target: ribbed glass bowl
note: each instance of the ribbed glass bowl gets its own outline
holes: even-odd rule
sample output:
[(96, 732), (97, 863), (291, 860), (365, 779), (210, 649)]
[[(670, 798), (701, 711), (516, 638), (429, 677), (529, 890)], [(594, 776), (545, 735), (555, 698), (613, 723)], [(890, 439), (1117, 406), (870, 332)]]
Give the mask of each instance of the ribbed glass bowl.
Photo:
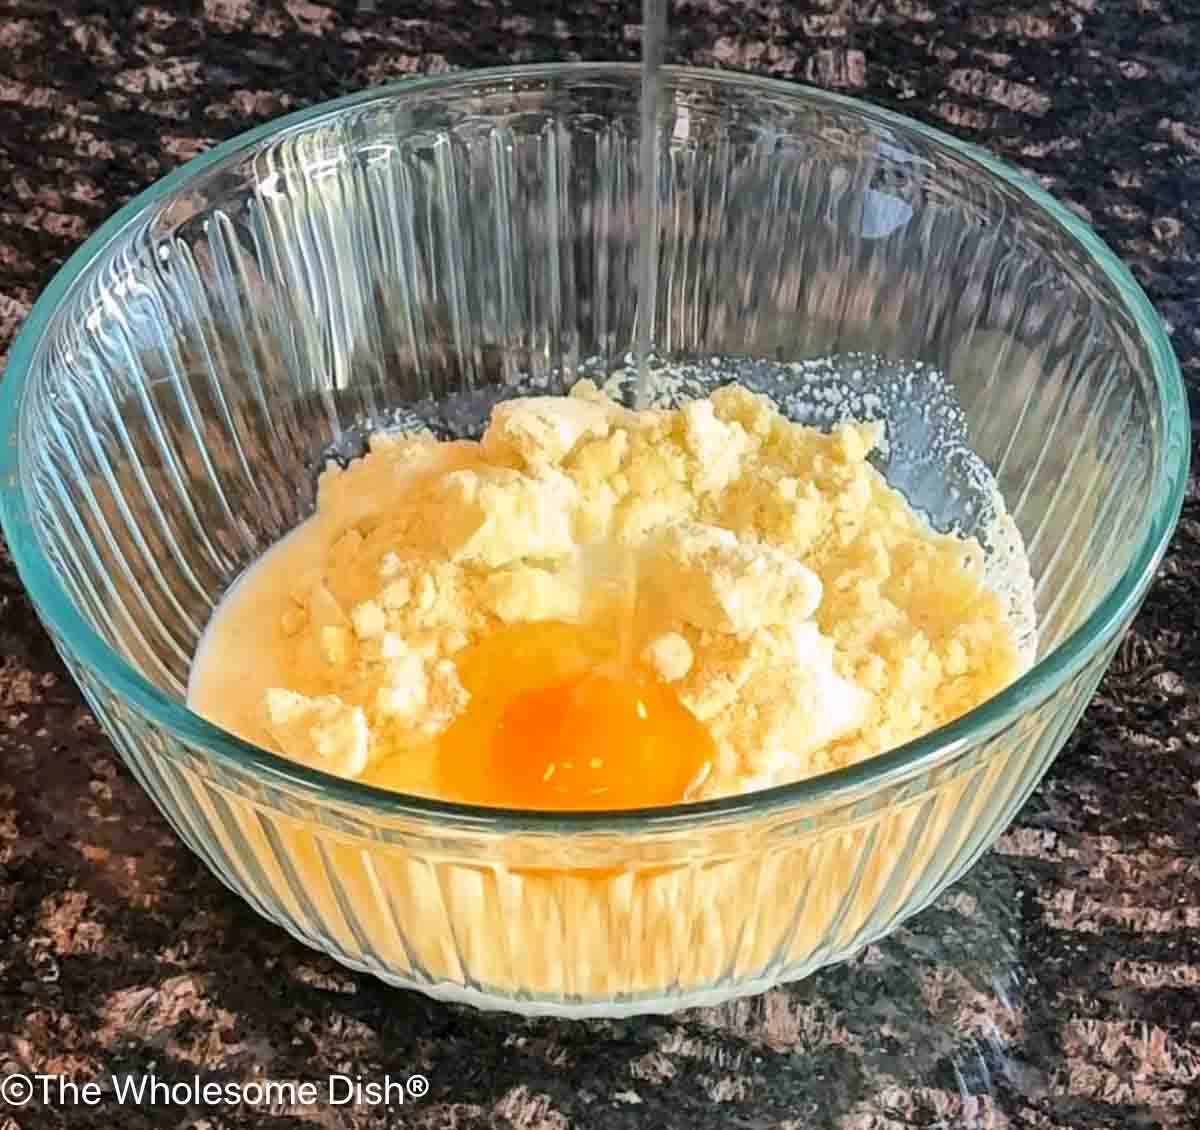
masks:
[(441, 997), (529, 1012), (600, 1015), (666, 1010), (762, 989), (848, 955), (927, 904), (991, 844), (1037, 783), (1080, 715), (1151, 580), (1181, 506), (1190, 430), (1180, 376), (1163, 330), (1132, 277), (1079, 219), (992, 158), (908, 120), (837, 96), (749, 77), (670, 69), (661, 120), (659, 291), (654, 339), (661, 360), (694, 362), (703, 384), (738, 374), (770, 391), (794, 418), (828, 420), (830, 397), (887, 419), (890, 448), (879, 466), (937, 526), (978, 532), (996, 482), (1029, 548), (1039, 622), (1038, 662), (1020, 681), (955, 724), (867, 763), (775, 790), (657, 812), (560, 816), (474, 809), (387, 793), (305, 769), (236, 739), (189, 712), (183, 701), (190, 662), (212, 608), (243, 569), (311, 511), (318, 457), (380, 422), (422, 418), (446, 433), (476, 430), (495, 400), (620, 370), (634, 339), (638, 121), (636, 67), (569, 64), (426, 79), (356, 95), (251, 132), (182, 167), (110, 219), (51, 282), (14, 348), (0, 392), (0, 516), (17, 567), (62, 656), (131, 770), (190, 848), (264, 916), (349, 965)]

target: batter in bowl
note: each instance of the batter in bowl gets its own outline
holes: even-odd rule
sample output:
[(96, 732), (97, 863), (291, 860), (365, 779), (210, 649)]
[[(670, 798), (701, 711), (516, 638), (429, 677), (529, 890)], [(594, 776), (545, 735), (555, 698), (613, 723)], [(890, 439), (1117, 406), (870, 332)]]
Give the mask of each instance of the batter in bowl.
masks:
[(499, 404), (480, 441), (440, 442), (426, 434), (377, 434), (364, 458), (322, 474), (316, 514), (248, 570), (215, 612), (194, 664), (188, 701), (199, 713), (236, 734), (310, 766), (396, 790), (485, 805), (552, 810), (636, 808), (724, 796), (793, 781), (868, 758), (947, 723), (998, 692), (1028, 666), (1004, 601), (985, 584), (984, 553), (976, 540), (933, 532), (867, 459), (882, 437), (882, 425), (847, 422), (827, 433), (787, 421), (767, 398), (732, 384), (674, 409), (628, 410), (584, 380), (566, 397), (527, 397)]

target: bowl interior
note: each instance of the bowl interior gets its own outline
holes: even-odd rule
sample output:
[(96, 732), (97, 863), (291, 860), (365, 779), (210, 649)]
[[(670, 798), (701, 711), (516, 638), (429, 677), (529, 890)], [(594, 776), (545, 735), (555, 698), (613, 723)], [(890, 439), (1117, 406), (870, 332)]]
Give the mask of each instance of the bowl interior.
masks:
[[(329, 450), (352, 453), (366, 428), (421, 420), (445, 435), (475, 433), (497, 399), (566, 388), (582, 375), (604, 379), (626, 367), (640, 301), (636, 285), (638, 72), (614, 67), (471, 77), (389, 90), (248, 141), (152, 196), (86, 266), (51, 318), (29, 368), (18, 433), (20, 475), (37, 541), (71, 598), (103, 639), (150, 681), (181, 701), (197, 641), (216, 602), (245, 566), (311, 511), (315, 467)], [(1146, 535), (1149, 484), (1158, 482), (1163, 408), (1153, 353), (1124, 287), (1053, 214), (959, 148), (835, 98), (731, 77), (672, 71), (663, 102), (656, 348), (659, 361), (687, 365), (693, 392), (736, 378), (770, 393), (793, 418), (825, 424), (843, 410), (888, 421), (885, 473), (938, 528), (986, 533), (998, 485), (1024, 538), (1035, 583), (1041, 656), (1082, 624), (1129, 566)]]

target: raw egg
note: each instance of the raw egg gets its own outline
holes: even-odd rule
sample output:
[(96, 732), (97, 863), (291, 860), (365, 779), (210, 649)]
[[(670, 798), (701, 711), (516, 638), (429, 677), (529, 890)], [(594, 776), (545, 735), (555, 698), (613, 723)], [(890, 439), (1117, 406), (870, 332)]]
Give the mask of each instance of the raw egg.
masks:
[(602, 627), (543, 621), (502, 628), (456, 657), (460, 678), (472, 697), (466, 710), (441, 736), (435, 756), (436, 792), (444, 798), (472, 804), (538, 810), (591, 810), (654, 807), (680, 802), (715, 754), (711, 736), (667, 684), (638, 662), (622, 662), (615, 634)]

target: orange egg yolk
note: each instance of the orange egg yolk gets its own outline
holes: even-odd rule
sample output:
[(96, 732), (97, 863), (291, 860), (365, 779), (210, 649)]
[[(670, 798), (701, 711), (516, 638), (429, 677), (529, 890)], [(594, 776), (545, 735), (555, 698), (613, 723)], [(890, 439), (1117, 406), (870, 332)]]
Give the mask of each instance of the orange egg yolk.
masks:
[(460, 678), (472, 697), (466, 711), (440, 736), (435, 763), (436, 789), (446, 799), (481, 805), (553, 811), (642, 808), (678, 803), (712, 759), (715, 747), (706, 728), (686, 709), (672, 690), (640, 663), (622, 662), (612, 630), (545, 621), (502, 628), (456, 657)]

